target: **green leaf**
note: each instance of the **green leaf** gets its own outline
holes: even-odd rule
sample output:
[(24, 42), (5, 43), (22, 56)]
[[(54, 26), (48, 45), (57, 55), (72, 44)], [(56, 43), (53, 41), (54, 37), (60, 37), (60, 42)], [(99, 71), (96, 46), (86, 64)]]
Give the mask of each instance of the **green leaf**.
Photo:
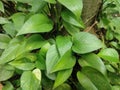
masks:
[(36, 68), (38, 69), (34, 69), (33, 72), (32, 72), (39, 81), (39, 85), (41, 81), (41, 73), (40, 69)]
[(7, 34), (8, 34), (12, 37), (14, 37), (15, 36), (17, 32), (16, 33), (15, 27), (13, 23), (8, 23), (4, 25), (3, 24), (3, 28), (6, 33)]
[(84, 24), (83, 24), (82, 20), (76, 18), (76, 16), (71, 12), (67, 10), (66, 10), (62, 12), (62, 19), (66, 22), (78, 27), (83, 28), (84, 28)]
[(14, 45), (13, 43), (13, 46), (11, 46), (5, 49), (0, 58), (0, 64), (3, 64), (8, 62), (14, 59), (15, 57), (16, 59), (16, 54), (20, 46), (19, 44)]
[(57, 49), (55, 45), (52, 45), (48, 50), (47, 54), (46, 55), (46, 65), (47, 73), (50, 73), (55, 65), (58, 61), (59, 59), (59, 55)]
[(35, 14), (29, 18), (25, 23), (17, 34), (17, 37), (19, 35), (31, 33), (35, 33), (48, 32), (51, 30), (52, 30), (53, 26), (51, 20), (50, 20), (45, 16), (42, 14)]
[(31, 0), (33, 1), (28, 4), (31, 5), (30, 12), (34, 12), (34, 13), (43, 9), (43, 8), (46, 4), (47, 3), (43, 0)]
[(117, 51), (115, 49), (111, 48), (107, 48), (102, 50), (98, 53), (98, 57), (99, 56), (105, 60), (112, 62), (119, 62), (119, 55)]
[(4, 6), (1, 0), (0, 3), (0, 12), (1, 10), (4, 14)]
[[(25, 52), (24, 56), (23, 53), (20, 58), (23, 58), (24, 57), (28, 59), (32, 62), (33, 62), (37, 60), (37, 56), (36, 53), (32, 52), (34, 53), (29, 53)], [(20, 59), (18, 58), (17, 58), (15, 59)]]
[(80, 29), (78, 27), (71, 25), (71, 24), (64, 21), (63, 20), (63, 24), (66, 30), (69, 34), (74, 35), (75, 33), (79, 33)]
[(37, 12), (39, 9), (39, 12), (42, 8), (43, 10), (43, 8), (46, 4), (47, 3), (43, 0), (13, 0), (16, 1), (23, 3), (26, 3), (30, 6), (28, 10), (33, 13)]
[(35, 63), (36, 67), (40, 69), (41, 70), (45, 70), (46, 68), (45, 59), (42, 55), (38, 55), (38, 58), (36, 62)]
[(21, 77), (20, 81), (22, 90), (38, 90), (39, 86), (40, 86), (40, 82), (36, 77), (31, 71), (24, 71)]
[(4, 81), (7, 80), (13, 76), (14, 72), (15, 69), (11, 66), (6, 64), (7, 65), (0, 65), (0, 81)]
[(107, 40), (112, 40), (114, 37), (114, 35), (112, 31), (111, 30), (107, 30), (106, 35), (105, 36)]
[(58, 0), (59, 2), (71, 11), (78, 17), (76, 18), (80, 18), (83, 6), (83, 4), (82, 0), (70, 0), (72, 1), (66, 0)]
[(120, 90), (120, 86), (118, 85), (114, 85), (116, 86), (112, 86), (112, 90)]
[(96, 50), (102, 47), (102, 43), (95, 35), (85, 32), (80, 32), (73, 35), (73, 45), (72, 50), (77, 53), (82, 54), (88, 53)]
[(106, 77), (101, 73), (97, 70), (91, 67), (83, 67), (82, 69), (82, 73), (88, 77), (96, 87), (98, 90), (112, 90), (111, 86)]
[(0, 24), (6, 24), (11, 22), (7, 20), (9, 19), (2, 17), (0, 17)]
[(71, 86), (69, 85), (70, 84), (64, 83), (62, 84), (53, 90), (72, 90)]
[(106, 69), (110, 72), (114, 72), (112, 73), (116, 72), (114, 68), (109, 64), (110, 65), (106, 65)]
[(43, 55), (41, 56), (45, 57), (47, 52), (50, 47), (51, 46), (49, 42), (48, 42), (42, 46), (39, 52), (39, 55)]
[[(0, 58), (0, 64), (3, 64), (13, 60), (22, 54), (23, 54), (24, 57), (24, 52), (26, 52), (25, 47), (24, 37), (20, 36), (20, 37), (13, 38), (9, 43), (8, 47), (5, 49)], [(24, 49), (23, 50), (23, 48), (24, 48)]]
[(2, 89), (3, 90), (14, 90), (14, 89), (13, 85), (9, 82), (5, 82), (5, 84)]
[(72, 47), (72, 43), (71, 38), (70, 36), (57, 36), (56, 41), (57, 47), (60, 54), (60, 56), (62, 56)]
[(67, 70), (59, 71), (57, 75), (57, 79), (56, 77), (54, 85), (53, 87), (54, 89), (63, 83), (69, 78), (71, 74), (73, 69), (69, 69)]
[(82, 55), (82, 59), (81, 57), (78, 61), (80, 65), (80, 66), (85, 67), (85, 66), (89, 66), (96, 69), (102, 73), (102, 74), (106, 75), (106, 68), (104, 64), (100, 58), (95, 54), (93, 53), (88, 54)]
[(8, 44), (11, 39), (7, 34), (0, 34), (0, 49), (5, 49), (8, 45)]
[(35, 34), (31, 36), (27, 39), (26, 44), (26, 48), (24, 49), (28, 50), (32, 50), (40, 48), (45, 44), (46, 44), (47, 41), (43, 39), (41, 35), (37, 34)]
[(35, 68), (35, 64), (31, 62), (30, 61), (30, 60), (25, 59), (27, 58), (21, 58), (23, 59), (15, 60), (9, 63), (11, 65), (19, 69), (24, 70), (33, 70), (31, 69)]
[(25, 20), (25, 14), (23, 13), (17, 13), (13, 14), (10, 18), (13, 20), (14, 28), (17, 30), (15, 31), (19, 31), (23, 25)]
[(56, 63), (52, 70), (52, 72), (54, 72), (67, 69), (73, 68), (74, 64), (75, 66), (76, 60), (74, 56), (72, 56), (71, 48), (70, 50), (69, 50), (59, 59), (58, 63)]
[(55, 4), (57, 2), (54, 0), (43, 0), (49, 3)]
[(77, 72), (77, 77), (79, 82), (85, 89), (86, 90), (98, 90), (96, 87), (91, 81), (88, 77), (81, 72), (79, 72), (81, 71)]

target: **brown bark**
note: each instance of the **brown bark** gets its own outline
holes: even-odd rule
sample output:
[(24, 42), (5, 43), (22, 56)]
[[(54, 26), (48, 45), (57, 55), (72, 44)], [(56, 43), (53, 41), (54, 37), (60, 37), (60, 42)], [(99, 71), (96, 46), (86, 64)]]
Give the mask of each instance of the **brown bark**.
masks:
[(102, 4), (102, 0), (83, 0), (83, 5), (82, 18), (84, 22), (87, 27), (92, 25), (93, 24), (95, 19), (98, 14), (99, 11)]

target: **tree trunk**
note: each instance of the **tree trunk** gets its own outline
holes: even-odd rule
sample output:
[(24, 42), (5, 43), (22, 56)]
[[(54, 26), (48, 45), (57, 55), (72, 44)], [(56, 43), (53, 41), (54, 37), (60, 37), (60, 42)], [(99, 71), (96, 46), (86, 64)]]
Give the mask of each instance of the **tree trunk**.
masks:
[(97, 16), (102, 4), (102, 0), (83, 0), (83, 6), (82, 17), (84, 24), (85, 22), (86, 27), (87, 27), (92, 25), (96, 18), (96, 16)]

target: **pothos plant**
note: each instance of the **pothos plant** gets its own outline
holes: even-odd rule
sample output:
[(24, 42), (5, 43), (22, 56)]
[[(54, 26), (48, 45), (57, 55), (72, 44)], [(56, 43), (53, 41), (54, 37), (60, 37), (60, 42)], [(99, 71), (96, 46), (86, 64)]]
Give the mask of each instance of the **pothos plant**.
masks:
[[(120, 90), (120, 83), (119, 55), (116, 49), (106, 44), (106, 39), (101, 40), (93, 34), (87, 33), (89, 32), (84, 32), (85, 26), (81, 18), (81, 16), (83, 5), (82, 0), (9, 0), (8, 3), (12, 2), (15, 5), (13, 9), (15, 9), (13, 14), (9, 16), (5, 15), (6, 10), (4, 9), (5, 5), (1, 0), (0, 3), (0, 9), (3, 14), (0, 18), (1, 29), (0, 38), (0, 81), (3, 87), (2, 90)], [(100, 23), (99, 27), (105, 29), (113, 35), (111, 32), (114, 32), (113, 28), (107, 29), (111, 27), (108, 24), (104, 23), (104, 19), (108, 19), (111, 20), (111, 18), (106, 18), (104, 15), (104, 18), (100, 16)], [(103, 20), (104, 26), (105, 27), (101, 27), (102, 23)], [(101, 15), (105, 13), (102, 11)], [(116, 1), (120, 3), (119, 0)], [(119, 33), (117, 30), (115, 32)], [(108, 9), (104, 9), (105, 11)], [(105, 24), (107, 27), (106, 29)], [(117, 26), (114, 27), (117, 28)]]

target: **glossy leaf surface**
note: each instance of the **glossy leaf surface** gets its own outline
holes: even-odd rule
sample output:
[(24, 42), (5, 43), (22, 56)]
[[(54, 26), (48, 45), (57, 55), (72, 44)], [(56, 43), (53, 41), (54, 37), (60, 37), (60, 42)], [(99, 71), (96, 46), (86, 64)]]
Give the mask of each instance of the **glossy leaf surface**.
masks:
[(77, 53), (79, 54), (83, 54), (91, 52), (96, 50), (102, 47), (102, 43), (97, 37), (92, 34), (85, 32), (80, 32), (73, 35), (73, 45), (72, 50)]

